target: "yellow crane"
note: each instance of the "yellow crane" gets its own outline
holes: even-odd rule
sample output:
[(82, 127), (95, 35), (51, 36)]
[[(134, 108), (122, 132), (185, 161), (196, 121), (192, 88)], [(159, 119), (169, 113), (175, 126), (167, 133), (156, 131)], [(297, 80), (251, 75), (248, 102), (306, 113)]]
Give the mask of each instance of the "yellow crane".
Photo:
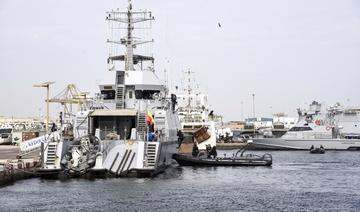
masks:
[(64, 106), (64, 110), (63, 115), (65, 119), (70, 118), (73, 114), (73, 104), (77, 105), (77, 111), (82, 110), (80, 109), (86, 110), (88, 107), (88, 101), (87, 94), (89, 93), (83, 92), (82, 92), (77, 88), (75, 84), (70, 84), (66, 86), (67, 87), (54, 97), (49, 100), (49, 102), (54, 103), (59, 103)]

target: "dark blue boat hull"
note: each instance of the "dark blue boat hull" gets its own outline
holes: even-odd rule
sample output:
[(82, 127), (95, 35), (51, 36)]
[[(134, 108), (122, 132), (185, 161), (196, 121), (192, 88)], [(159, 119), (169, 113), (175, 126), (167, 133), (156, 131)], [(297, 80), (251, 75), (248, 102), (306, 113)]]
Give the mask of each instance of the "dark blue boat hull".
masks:
[(192, 155), (180, 154), (174, 154), (173, 157), (178, 163), (179, 165), (184, 166), (271, 166), (272, 164), (272, 158), (270, 154), (266, 157), (249, 157), (249, 156), (234, 158), (207, 158), (193, 157)]

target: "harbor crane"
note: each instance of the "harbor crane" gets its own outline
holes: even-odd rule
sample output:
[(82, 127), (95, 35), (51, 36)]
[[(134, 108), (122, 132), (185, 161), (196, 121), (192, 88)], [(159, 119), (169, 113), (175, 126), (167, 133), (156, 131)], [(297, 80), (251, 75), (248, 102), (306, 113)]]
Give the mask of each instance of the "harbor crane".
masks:
[(73, 104), (74, 104), (78, 105), (77, 110), (82, 110), (80, 109), (86, 110), (88, 107), (88, 101), (87, 94), (89, 93), (83, 92), (82, 92), (77, 88), (75, 84), (70, 84), (66, 86), (67, 87), (54, 97), (49, 100), (49, 102), (54, 103), (59, 103), (64, 106), (64, 111), (63, 113), (64, 119), (69, 118), (73, 115)]

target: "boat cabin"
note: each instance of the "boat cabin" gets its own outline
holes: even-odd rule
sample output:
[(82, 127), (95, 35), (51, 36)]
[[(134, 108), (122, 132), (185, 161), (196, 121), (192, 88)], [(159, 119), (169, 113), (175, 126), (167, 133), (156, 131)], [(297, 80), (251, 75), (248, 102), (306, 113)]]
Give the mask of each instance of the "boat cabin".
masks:
[(95, 135), (97, 130), (99, 131), (99, 138), (102, 140), (125, 139), (136, 138), (136, 134), (131, 136), (131, 132), (135, 133), (133, 129), (136, 129), (137, 112), (134, 110), (116, 110), (112, 111), (106, 110), (96, 110), (90, 114), (89, 119), (89, 130), (90, 134)]

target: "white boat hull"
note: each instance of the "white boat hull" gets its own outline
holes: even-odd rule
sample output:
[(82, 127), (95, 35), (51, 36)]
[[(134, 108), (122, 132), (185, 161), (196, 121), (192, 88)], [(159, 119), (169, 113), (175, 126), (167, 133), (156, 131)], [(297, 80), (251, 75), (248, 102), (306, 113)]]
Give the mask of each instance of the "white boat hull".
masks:
[[(133, 141), (110, 141), (109, 145), (110, 149), (105, 147), (104, 156), (103, 167), (108, 171), (114, 175), (117, 176), (146, 175), (152, 176), (164, 170), (168, 166), (173, 162), (172, 156), (175, 152), (177, 143), (176, 141), (170, 142), (155, 142)], [(107, 141), (103, 141), (104, 143), (109, 142)]]
[(253, 139), (253, 144), (256, 149), (261, 149), (284, 150), (309, 150), (312, 146), (317, 147), (322, 146), (328, 150), (360, 150), (360, 139), (294, 139), (272, 138), (259, 138), (257, 139)]

